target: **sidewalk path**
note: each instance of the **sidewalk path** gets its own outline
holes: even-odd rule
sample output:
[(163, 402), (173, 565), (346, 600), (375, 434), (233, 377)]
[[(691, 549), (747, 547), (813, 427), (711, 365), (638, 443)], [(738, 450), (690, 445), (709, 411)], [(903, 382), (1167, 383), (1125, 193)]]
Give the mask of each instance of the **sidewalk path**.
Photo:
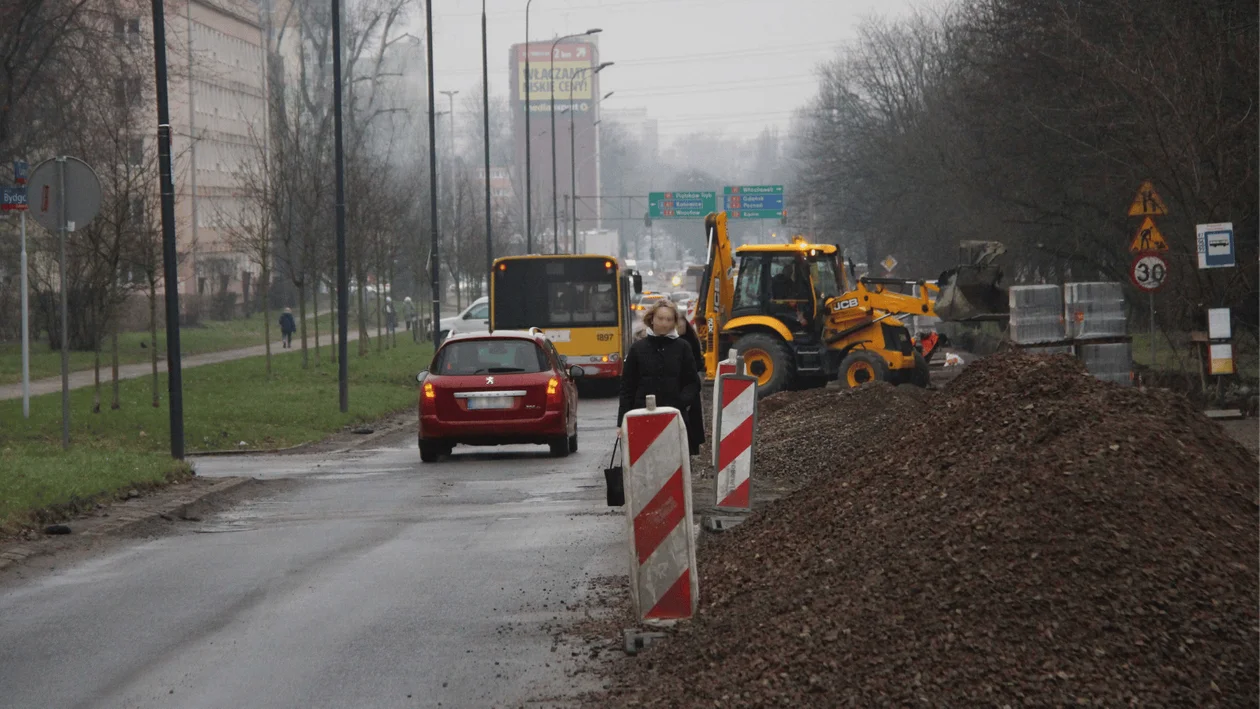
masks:
[[(252, 347), (182, 357), (182, 369), (265, 355), (265, 344)], [(150, 376), (152, 372), (152, 362), (119, 365), (119, 380), (135, 379)], [(32, 397), (61, 391), (61, 377), (57, 377), (31, 380), (30, 387)], [(72, 390), (94, 386), (94, 369), (72, 371), (69, 375), (69, 385)], [(11, 384), (0, 385), (0, 400), (20, 399), (22, 395), (21, 381)], [(103, 386), (112, 381), (111, 368), (103, 362), (101, 372)], [(346, 342), (354, 342), (360, 337), (356, 327), (352, 329)], [(281, 341), (277, 340), (272, 346), (273, 354), (285, 352), (281, 347)], [(166, 373), (165, 360), (163, 356), (159, 361), (159, 373)], [(300, 345), (295, 338), (294, 350), (300, 349)], [(371, 329), (370, 334), (375, 338), (375, 330)], [(321, 338), (321, 344), (327, 343), (327, 339)]]

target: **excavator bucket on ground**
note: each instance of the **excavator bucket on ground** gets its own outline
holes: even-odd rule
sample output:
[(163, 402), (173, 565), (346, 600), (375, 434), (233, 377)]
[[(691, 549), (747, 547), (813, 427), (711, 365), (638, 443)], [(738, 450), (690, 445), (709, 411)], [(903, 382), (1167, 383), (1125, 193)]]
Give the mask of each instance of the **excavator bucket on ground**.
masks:
[(960, 266), (942, 273), (938, 282), (940, 290), (934, 306), (937, 316), (948, 321), (1000, 320), (1009, 316), (1008, 292), (1000, 284), (1003, 275), (1001, 269), (994, 261), (1006, 251), (1002, 243), (990, 241), (962, 241), (960, 245)]

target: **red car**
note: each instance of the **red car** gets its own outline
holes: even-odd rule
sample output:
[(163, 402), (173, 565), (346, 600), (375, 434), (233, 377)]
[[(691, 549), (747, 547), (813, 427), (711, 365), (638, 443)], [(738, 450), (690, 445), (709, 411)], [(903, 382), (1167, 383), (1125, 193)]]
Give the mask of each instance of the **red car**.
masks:
[(575, 380), (583, 375), (581, 366), (568, 367), (540, 329), (528, 331), (497, 331), (453, 335), (439, 346), (428, 371), (420, 373), (418, 445), (422, 462), (435, 463), (441, 455), (449, 455), (455, 445), (546, 444), (554, 456), (562, 457), (577, 451), (577, 392)]

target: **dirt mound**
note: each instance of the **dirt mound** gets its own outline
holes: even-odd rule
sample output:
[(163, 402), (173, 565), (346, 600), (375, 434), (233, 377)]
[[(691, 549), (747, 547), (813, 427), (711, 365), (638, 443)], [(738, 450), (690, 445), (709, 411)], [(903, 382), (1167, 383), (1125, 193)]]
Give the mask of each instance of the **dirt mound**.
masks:
[[(1177, 395), (1120, 388), (1094, 380), (1071, 358), (1039, 358), (1011, 353), (978, 361), (929, 402), (932, 416), (901, 417), (858, 451), (845, 441), (844, 423), (812, 418), (793, 403), (766, 418), (764, 430), (801, 429), (795, 441), (762, 435), (763, 449), (790, 450), (829, 472), (701, 549), (701, 615), (627, 667), (628, 674), (597, 705), (650, 707), (877, 706), (1257, 706), (1257, 461)], [(824, 394), (806, 408), (823, 408)]]
[[(832, 461), (850, 456), (897, 427), (902, 420), (917, 420), (923, 416), (932, 393), (920, 388), (907, 385), (895, 387), (885, 382), (874, 382), (853, 390), (823, 388), (778, 393), (759, 400), (754, 467), (754, 484), (763, 481), (793, 488), (820, 474), (834, 472)], [(696, 477), (708, 478), (713, 476), (708, 442), (699, 457), (693, 459), (692, 468)], [(710, 431), (705, 441), (712, 441)]]
[(860, 454), (875, 442), (885, 441), (889, 433), (899, 431), (906, 423), (922, 420), (927, 410), (925, 402), (930, 393), (915, 387), (896, 387), (884, 382), (875, 382), (853, 390), (823, 389), (795, 392), (795, 399), (769, 414), (762, 413), (757, 433), (753, 475), (773, 480), (805, 484), (816, 476), (837, 473), (852, 456)]

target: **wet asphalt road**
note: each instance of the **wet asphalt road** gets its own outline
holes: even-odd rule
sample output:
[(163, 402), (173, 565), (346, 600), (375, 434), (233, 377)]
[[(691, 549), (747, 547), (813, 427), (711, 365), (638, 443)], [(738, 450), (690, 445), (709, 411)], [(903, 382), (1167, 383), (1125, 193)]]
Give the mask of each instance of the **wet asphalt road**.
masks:
[(571, 652), (552, 638), (564, 621), (581, 617), (580, 604), (591, 578), (624, 573), (624, 519), (605, 512), (602, 475), (615, 435), (615, 399), (582, 401), (579, 453), (562, 459), (547, 458), (544, 447), (457, 448), (455, 458), (433, 465), (420, 465), (413, 432), (388, 438), (371, 449), (339, 454), (199, 459), (198, 474), (293, 478), (298, 482), (279, 494), (248, 501), (155, 538), (132, 540), (29, 578), (0, 578), (0, 705), (6, 709), (104, 707), (286, 708), (567, 706), (563, 699), (590, 687), (569, 676)]

